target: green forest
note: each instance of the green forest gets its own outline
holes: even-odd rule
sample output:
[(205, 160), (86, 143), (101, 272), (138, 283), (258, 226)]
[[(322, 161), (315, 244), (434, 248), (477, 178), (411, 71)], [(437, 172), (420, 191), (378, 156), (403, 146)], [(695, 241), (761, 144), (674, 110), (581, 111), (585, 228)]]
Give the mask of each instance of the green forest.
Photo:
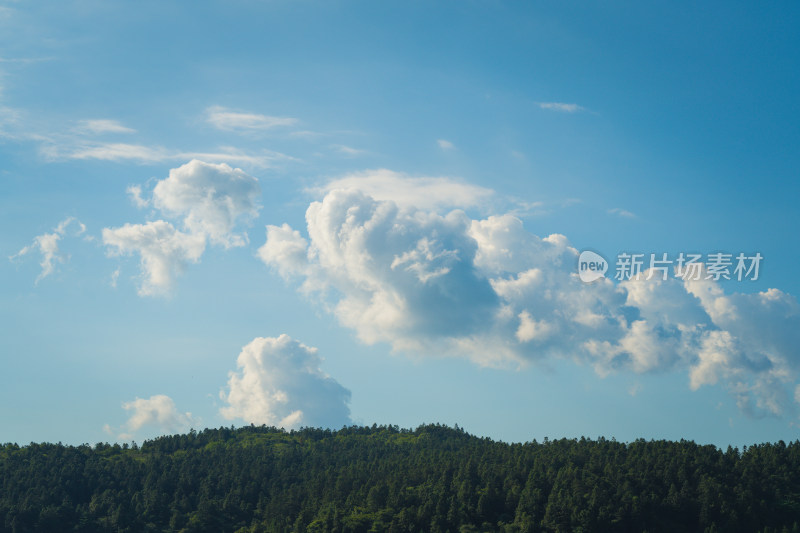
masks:
[(765, 444), (723, 450), (689, 441), (637, 441), (625, 443), (604, 439), (567, 439), (511, 444), (473, 436), (458, 427), (426, 425), (413, 430), (391, 426), (349, 427), (336, 431), (308, 428), (290, 432), (267, 427), (220, 428), (162, 437), (131, 445), (7, 444), (0, 446), (0, 530), (11, 532), (112, 531), (127, 532), (513, 532), (800, 532), (800, 442)]

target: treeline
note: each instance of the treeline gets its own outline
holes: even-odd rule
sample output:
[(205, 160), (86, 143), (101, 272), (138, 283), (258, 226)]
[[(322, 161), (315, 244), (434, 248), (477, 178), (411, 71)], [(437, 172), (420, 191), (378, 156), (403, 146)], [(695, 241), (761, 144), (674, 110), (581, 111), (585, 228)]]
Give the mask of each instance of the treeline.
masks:
[(289, 432), (267, 427), (221, 428), (157, 438), (139, 446), (37, 444), (0, 446), (0, 528), (5, 532), (103, 532), (468, 532), (491, 531), (518, 532), (800, 532), (800, 442), (756, 445), (741, 450), (670, 441), (556, 440), (513, 445), (475, 437), (456, 427), (429, 425), (406, 431), (395, 426), (351, 427), (336, 431), (311, 429)]

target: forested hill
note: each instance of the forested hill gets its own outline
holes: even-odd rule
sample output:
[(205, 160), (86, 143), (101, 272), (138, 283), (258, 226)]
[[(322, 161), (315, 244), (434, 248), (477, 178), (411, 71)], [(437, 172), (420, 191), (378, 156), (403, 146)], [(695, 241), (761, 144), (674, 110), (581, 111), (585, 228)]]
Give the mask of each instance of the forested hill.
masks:
[(134, 447), (101, 444), (74, 447), (57, 444), (3, 445), (0, 449), (0, 526), (3, 531), (187, 531), (317, 531), (322, 532), (417, 531), (423, 532), (516, 531), (681, 532), (685, 531), (800, 532), (800, 442), (757, 445), (743, 450), (722, 450), (685, 441), (637, 441), (627, 444), (609, 440), (561, 440), (512, 445), (474, 437), (459, 429), (430, 424), (411, 431), (390, 427), (353, 427), (335, 431), (312, 429), (290, 432), (264, 427), (226, 428), (159, 438)]

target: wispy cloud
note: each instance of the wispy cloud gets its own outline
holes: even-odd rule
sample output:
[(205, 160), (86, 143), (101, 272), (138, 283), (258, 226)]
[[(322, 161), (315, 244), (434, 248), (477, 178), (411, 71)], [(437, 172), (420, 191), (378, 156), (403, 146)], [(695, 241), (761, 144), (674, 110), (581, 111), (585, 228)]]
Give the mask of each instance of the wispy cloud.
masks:
[(319, 132), (307, 130), (302, 130), (298, 131), (289, 132), (289, 136), (294, 138), (309, 139), (313, 139), (321, 137), (327, 135), (327, 134)]
[(171, 155), (169, 159), (178, 160), (200, 159), (208, 162), (227, 163), (262, 168), (269, 168), (283, 162), (298, 162), (301, 160), (294, 157), (280, 152), (267, 150), (263, 149), (254, 153), (249, 153), (233, 147), (220, 147), (219, 151), (211, 152), (179, 152)]
[(94, 134), (117, 133), (125, 134), (132, 133), (136, 133), (136, 130), (125, 126), (116, 120), (106, 119), (94, 119), (90, 120), (83, 120), (79, 121), (76, 129), (79, 133)]
[(24, 256), (34, 251), (38, 251), (41, 255), (41, 260), (40, 265), (42, 269), (40, 275), (35, 279), (37, 283), (54, 272), (56, 264), (65, 262), (66, 257), (60, 253), (59, 246), (59, 242), (68, 232), (70, 226), (78, 227), (72, 232), (76, 236), (82, 235), (86, 230), (86, 226), (73, 217), (68, 217), (59, 223), (51, 233), (45, 233), (34, 238), (32, 244), (25, 246), (15, 254), (9, 257), (11, 261)]
[(120, 273), (120, 268), (116, 268), (112, 273), (109, 278), (109, 284), (111, 287), (116, 289)]
[[(17, 58), (0, 57), (0, 63), (5, 63), (28, 64), (37, 63), (51, 61), (55, 59), (51, 57), (35, 57), (29, 58), (25, 57)], [(0, 7), (0, 19), (3, 15), (3, 7)]]
[(52, 159), (76, 159), (81, 160), (92, 159), (112, 161), (127, 160), (135, 160), (143, 162), (159, 162), (176, 157), (175, 154), (171, 154), (164, 148), (147, 146), (138, 144), (118, 143), (100, 143), (95, 145), (70, 148), (63, 152), (61, 147), (49, 146), (43, 149), (44, 154)]
[(538, 216), (542, 216), (550, 214), (553, 210), (546, 206), (543, 201), (528, 202), (517, 199), (512, 199), (512, 203), (514, 207), (506, 213), (517, 217)]
[(358, 156), (367, 153), (366, 150), (359, 149), (355, 148), (345, 145), (340, 144), (336, 144), (331, 146), (331, 148), (338, 152), (347, 156), (352, 157)]
[(138, 208), (142, 209), (150, 205), (150, 200), (142, 197), (142, 187), (138, 185), (131, 185), (126, 188), (126, 192), (134, 205)]
[(253, 113), (235, 111), (221, 106), (214, 106), (206, 109), (207, 121), (218, 129), (225, 131), (251, 132), (270, 129), (283, 126), (292, 126), (298, 123), (298, 119), (290, 117), (279, 117)]
[(122, 142), (105, 140), (104, 136), (125, 134), (130, 136), (141, 133), (113, 119), (85, 119), (77, 121), (73, 127), (60, 131), (52, 131), (50, 125), (33, 119), (25, 111), (0, 106), (0, 137), (21, 142), (31, 142), (38, 145), (40, 155), (49, 161), (80, 160), (94, 160), (120, 162), (135, 162), (141, 164), (151, 164), (199, 159), (217, 163), (228, 163), (256, 168), (269, 168), (283, 163), (300, 161), (290, 155), (266, 149), (246, 150), (231, 146), (218, 146), (211, 150), (189, 150), (152, 144), (145, 142)]
[(88, 143), (79, 141), (74, 144), (60, 144), (46, 143), (41, 149), (42, 154), (50, 160), (74, 159), (79, 160), (132, 161), (144, 164), (149, 164), (173, 161), (184, 161), (194, 159), (200, 159), (211, 162), (222, 162), (261, 168), (269, 168), (280, 162), (299, 161), (295, 158), (279, 152), (264, 150), (254, 153), (250, 153), (231, 147), (223, 147), (218, 151), (208, 152), (186, 151), (173, 150), (158, 146), (150, 146), (141, 144), (121, 143)]
[(541, 109), (559, 112), (570, 113), (574, 113), (586, 110), (585, 108), (577, 104), (573, 103), (551, 102), (539, 102), (538, 104)]
[(633, 212), (620, 208), (613, 208), (606, 211), (611, 214), (626, 218), (638, 218)]
[(447, 177), (415, 177), (385, 169), (378, 169), (349, 174), (319, 187), (308, 190), (315, 194), (324, 194), (336, 189), (357, 189), (378, 200), (390, 200), (401, 206), (411, 206), (435, 209), (457, 206), (462, 207), (473, 207), (483, 204), (495, 194), (493, 190), (462, 182), (456, 179)]
[(437, 142), (438, 145), (441, 149), (446, 151), (455, 149), (455, 145), (451, 142), (447, 140), (443, 139), (438, 139)]

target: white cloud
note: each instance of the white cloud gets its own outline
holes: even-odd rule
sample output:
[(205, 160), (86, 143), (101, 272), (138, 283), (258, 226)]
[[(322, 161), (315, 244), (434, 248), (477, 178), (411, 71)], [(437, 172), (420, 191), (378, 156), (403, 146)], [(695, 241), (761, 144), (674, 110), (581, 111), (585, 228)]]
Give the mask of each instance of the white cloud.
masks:
[(555, 328), (545, 320), (538, 321), (533, 319), (528, 311), (524, 311), (518, 314), (520, 322), (516, 334), (517, 339), (521, 342), (527, 342), (535, 340), (544, 340), (553, 333)]
[[(90, 119), (78, 121), (74, 127), (64, 131), (54, 131), (49, 121), (30, 116), (22, 110), (0, 106), (0, 138), (37, 143), (40, 156), (49, 161), (80, 160), (94, 160), (126, 163), (131, 162), (148, 165), (200, 159), (215, 163), (226, 163), (256, 168), (268, 168), (299, 160), (287, 154), (265, 149), (250, 151), (231, 146), (220, 146), (203, 150), (189, 150), (143, 142), (109, 142), (102, 139), (109, 134), (134, 134), (138, 131), (112, 119)], [(270, 118), (258, 115), (239, 114), (239, 131), (255, 131), (256, 120), (248, 122), (243, 116)], [(230, 123), (232, 127), (236, 124), (236, 113), (232, 113)], [(224, 113), (220, 117), (220, 124), (225, 124)], [(275, 118), (279, 122), (293, 119)], [(249, 130), (247, 124), (252, 126)]]
[[(56, 59), (52, 57), (15, 57), (11, 58), (5, 57), (0, 57), (0, 63), (9, 63), (28, 64), (44, 62), (53, 61)], [(2, 18), (4, 11), (2, 10), (9, 9), (4, 7), (0, 7), (0, 16)]]
[(297, 159), (282, 153), (266, 150), (255, 153), (248, 153), (232, 147), (220, 147), (218, 151), (206, 152), (172, 150), (160, 146), (126, 143), (104, 143), (77, 141), (68, 139), (61, 143), (48, 138), (38, 138), (37, 140), (43, 143), (40, 150), (45, 157), (51, 160), (75, 159), (79, 160), (126, 161), (133, 161), (143, 164), (150, 164), (174, 161), (183, 161), (191, 159), (200, 159), (210, 162), (237, 164), (261, 168), (269, 168), (282, 161), (297, 161)]
[(8, 258), (12, 260), (22, 257), (34, 251), (38, 251), (41, 255), (41, 260), (40, 265), (42, 269), (36, 280), (37, 283), (54, 272), (56, 263), (64, 263), (67, 258), (59, 252), (59, 242), (67, 233), (68, 228), (72, 225), (78, 227), (72, 234), (78, 236), (84, 233), (86, 229), (86, 226), (73, 217), (68, 217), (59, 223), (54, 229), (52, 233), (45, 233), (34, 238), (32, 244), (25, 246), (15, 254)]
[(608, 210), (608, 213), (627, 218), (637, 218), (633, 212), (624, 209), (618, 208), (613, 208)]
[(279, 227), (270, 225), (267, 226), (267, 241), (258, 251), (258, 255), (264, 263), (273, 265), (277, 268), (280, 275), (286, 279), (295, 273), (303, 271), (307, 261), (307, 242), (297, 230), (293, 230), (287, 223)]
[(116, 120), (104, 119), (95, 119), (91, 120), (80, 120), (76, 129), (79, 133), (93, 134), (116, 133), (134, 133), (137, 131), (125, 126)]
[(358, 156), (367, 153), (365, 150), (355, 148), (345, 145), (337, 144), (330, 147), (340, 153), (347, 156), (352, 157)]
[[(13, 131), (19, 129), (20, 124), (23, 122), (21, 114), (19, 110), (4, 106), (0, 106), (0, 137), (11, 139), (17, 139), (23, 137), (19, 134)], [(0, 95), (2, 95), (2, 86), (0, 86)]]
[(103, 228), (103, 241), (112, 256), (138, 254), (141, 258), (142, 280), (139, 287), (139, 295), (164, 295), (169, 293), (175, 276), (183, 271), (189, 262), (199, 262), (208, 241), (226, 248), (243, 246), (249, 241), (246, 232), (235, 232), (238, 225), (258, 216), (260, 188), (257, 180), (241, 170), (224, 164), (213, 164), (193, 160), (186, 164), (170, 170), (169, 176), (157, 183), (153, 189), (151, 198), (142, 198), (142, 188), (136, 185), (127, 187), (127, 193), (138, 207), (154, 206), (165, 216), (181, 220), (183, 232), (177, 229), (168, 221), (158, 220), (140, 224), (126, 224), (119, 228)]
[(586, 110), (582, 106), (572, 103), (550, 102), (541, 102), (537, 105), (542, 109), (560, 112), (570, 113), (574, 113)]
[(488, 280), (480, 280), (472, 269), (465, 267), (475, 251), (475, 244), (466, 234), (470, 220), (458, 211), (444, 217), (432, 213), (404, 212), (391, 202), (378, 202), (353, 189), (330, 191), (323, 202), (315, 202), (308, 208), (307, 217), (311, 244), (309, 269), (298, 270), (299, 253), (293, 253), (291, 263), (268, 251), (277, 248), (276, 239), (284, 241), (289, 228), (284, 228), (280, 235), (273, 233), (261, 252), (262, 259), (280, 271), (307, 275), (306, 285), (309, 291), (321, 290), (329, 286), (334, 287), (344, 295), (336, 304), (336, 314), (343, 323), (354, 328), (365, 342), (389, 341), (399, 347), (417, 343), (416, 332), (423, 329), (438, 334), (457, 334), (465, 332), (473, 325), (489, 318), (495, 298)]
[[(99, 143), (88, 146), (80, 146), (68, 151), (66, 158), (79, 160), (92, 159), (111, 161), (128, 160), (136, 160), (150, 163), (163, 161), (171, 157), (165, 148), (157, 147), (151, 147), (137, 144), (121, 143)], [(53, 146), (44, 147), (45, 155), (58, 160), (63, 155)]]
[(127, 224), (118, 228), (104, 228), (102, 232), (103, 242), (109, 249), (109, 255), (113, 256), (139, 254), (143, 278), (138, 289), (139, 295), (164, 295), (169, 293), (175, 275), (183, 271), (188, 262), (198, 262), (205, 248), (205, 234), (186, 234), (175, 229), (169, 222), (159, 220), (141, 224)]
[(350, 391), (319, 369), (321, 362), (316, 349), (297, 342), (285, 334), (275, 338), (256, 338), (243, 348), (237, 359), (238, 372), (230, 372), (227, 390), (221, 391), (220, 396), (228, 405), (219, 410), (226, 419), (238, 418), (250, 423), (289, 428), (297, 428), (301, 426), (317, 426), (338, 428), (351, 423), (349, 407)]
[(222, 163), (237, 164), (260, 168), (269, 168), (280, 162), (299, 161), (299, 160), (291, 156), (278, 152), (263, 149), (257, 153), (251, 154), (232, 147), (221, 147), (217, 152), (178, 152), (173, 154), (168, 158), (171, 160), (177, 160), (198, 159), (213, 163), (215, 162)]
[(467, 184), (451, 178), (443, 177), (415, 177), (385, 169), (379, 169), (349, 174), (341, 178), (333, 180), (321, 187), (314, 188), (309, 191), (316, 194), (323, 194), (336, 189), (353, 189), (361, 191), (379, 201), (390, 200), (402, 207), (413, 207), (427, 209), (435, 209), (458, 206), (462, 208), (480, 206), (494, 195), (494, 191), (479, 186)]
[(737, 395), (737, 402), (743, 409), (757, 413), (763, 411), (773, 414), (781, 414), (794, 408), (791, 399), (792, 394), (787, 388), (797, 381), (800, 359), (797, 354), (797, 347), (800, 343), (800, 305), (795, 297), (774, 288), (751, 294), (734, 293), (726, 295), (717, 283), (710, 280), (687, 279), (684, 283), (687, 292), (697, 299), (717, 328), (730, 334), (732, 340), (728, 346), (717, 343), (715, 366), (701, 376), (709, 375), (727, 379), (729, 388)]
[(206, 234), (211, 242), (225, 247), (242, 246), (248, 241), (245, 233), (235, 234), (233, 230), (239, 221), (255, 218), (259, 211), (258, 200), (261, 191), (257, 180), (239, 169), (235, 169), (225, 164), (210, 164), (195, 159), (186, 164), (170, 170), (169, 177), (158, 182), (154, 188), (152, 197), (153, 205), (168, 216), (182, 217), (184, 229), (191, 233)]
[[(122, 440), (132, 439), (136, 432), (144, 428), (151, 427), (157, 430), (162, 434), (183, 432), (199, 422), (188, 412), (182, 414), (177, 408), (174, 402), (168, 395), (155, 395), (147, 399), (137, 398), (132, 401), (123, 403), (121, 407), (132, 414), (120, 429), (121, 433), (116, 437)], [(104, 429), (109, 433), (114, 433), (114, 429), (107, 424)]]
[(441, 149), (446, 151), (455, 149), (455, 145), (451, 142), (447, 140), (443, 139), (438, 139), (437, 142), (438, 145)]
[(215, 127), (224, 131), (236, 131), (243, 132), (263, 130), (284, 126), (291, 126), (297, 124), (298, 119), (289, 117), (278, 117), (252, 113), (238, 112), (224, 107), (216, 106), (206, 109), (207, 117), (207, 121)]
[(698, 356), (698, 361), (690, 370), (690, 386), (694, 391), (704, 384), (715, 384), (721, 379), (729, 376), (737, 370), (732, 361), (740, 357), (739, 351), (735, 345), (735, 339), (728, 331), (711, 331), (703, 340)]
[(126, 192), (135, 206), (141, 209), (146, 207), (150, 205), (150, 200), (142, 198), (142, 187), (138, 185), (134, 185), (127, 187)]
[(306, 139), (308, 140), (317, 138), (327, 135), (320, 132), (313, 131), (307, 130), (300, 130), (298, 131), (294, 131), (288, 134), (290, 137), (297, 138)]
[[(384, 170), (384, 175), (368, 175), (364, 189), (377, 191), (376, 198), (349, 186), (359, 181), (351, 176), (322, 189), (323, 199), (310, 204), (306, 213), (307, 238), (287, 225), (268, 227), (266, 244), (258, 251), (262, 261), (287, 279), (298, 278), (302, 292), (312, 295), (365, 343), (387, 342), (395, 351), (466, 356), (483, 365), (516, 366), (547, 358), (568, 358), (593, 366), (600, 375), (627, 370), (636, 374), (684, 370), (689, 390), (717, 384), (727, 387), (745, 412), (778, 415), (794, 408), (791, 399), (800, 369), (796, 348), (800, 343), (800, 307), (795, 298), (775, 289), (755, 294), (726, 294), (715, 282), (644, 276), (615, 285), (608, 278), (589, 285), (580, 282), (576, 270), (578, 253), (563, 234), (541, 238), (525, 230), (520, 220), (507, 214), (474, 221), (460, 210), (439, 214), (436, 200), (415, 191), (395, 203), (389, 190), (401, 190), (399, 176)], [(414, 208), (414, 198), (420, 198), (425, 207)]]

